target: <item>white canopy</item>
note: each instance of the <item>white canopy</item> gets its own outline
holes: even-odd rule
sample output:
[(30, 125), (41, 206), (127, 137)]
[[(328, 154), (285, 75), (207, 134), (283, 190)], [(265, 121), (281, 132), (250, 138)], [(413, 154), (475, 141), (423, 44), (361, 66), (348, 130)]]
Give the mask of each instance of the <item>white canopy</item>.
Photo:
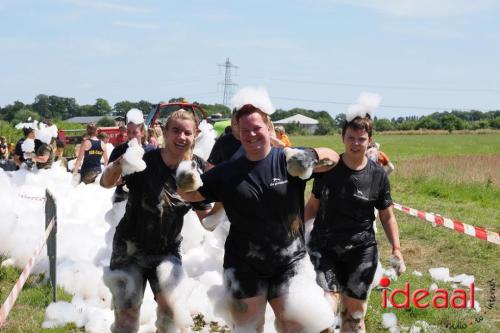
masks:
[(296, 114), (296, 115), (283, 119), (276, 121), (272, 122), (275, 124), (281, 125), (293, 123), (298, 123), (304, 125), (316, 125), (320, 122), (314, 119), (300, 114)]

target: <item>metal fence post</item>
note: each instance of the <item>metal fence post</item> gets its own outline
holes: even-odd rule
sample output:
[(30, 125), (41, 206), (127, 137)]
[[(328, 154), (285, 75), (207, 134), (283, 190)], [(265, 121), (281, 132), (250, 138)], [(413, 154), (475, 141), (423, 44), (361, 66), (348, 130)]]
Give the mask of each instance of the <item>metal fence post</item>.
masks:
[(55, 199), (47, 188), (46, 193), (45, 215), (46, 219), (45, 226), (47, 228), (51, 221), (54, 220), (54, 225), (49, 237), (47, 241), (47, 254), (49, 258), (49, 266), (50, 280), (53, 290), (53, 302), (57, 302), (57, 285), (56, 281), (57, 273), (56, 275), (57, 255), (56, 241), (57, 227), (57, 209)]

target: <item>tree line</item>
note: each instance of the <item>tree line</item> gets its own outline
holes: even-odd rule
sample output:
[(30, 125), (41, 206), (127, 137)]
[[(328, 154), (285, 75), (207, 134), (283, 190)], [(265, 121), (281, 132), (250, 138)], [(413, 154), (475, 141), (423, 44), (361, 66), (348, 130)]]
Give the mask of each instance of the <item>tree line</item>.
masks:
[[(142, 111), (146, 115), (156, 104), (143, 100), (137, 102), (127, 101), (120, 101), (111, 106), (106, 99), (98, 98), (94, 104), (79, 105), (75, 98), (61, 97), (52, 95), (38, 94), (32, 104), (27, 104), (17, 101), (0, 108), (0, 121), (15, 124), (26, 121), (30, 117), (37, 120), (47, 118), (56, 121), (63, 121), (69, 118), (79, 116), (124, 116), (132, 108), (136, 108)], [(500, 130), (500, 110), (484, 112), (473, 110), (468, 111), (450, 111), (438, 112), (425, 116), (411, 116), (388, 119), (374, 117), (374, 129), (379, 132), (394, 130), (417, 130), (421, 129), (434, 130), (445, 130), (449, 131), (467, 129), (471, 130), (491, 128)], [(320, 121), (314, 134), (323, 135), (334, 133), (339, 131), (345, 119), (345, 114), (341, 113), (333, 117), (326, 111), (318, 111), (300, 108), (295, 108), (288, 110), (278, 109), (271, 117), (273, 121), (289, 117), (298, 113)], [(230, 117), (231, 109), (221, 104), (207, 104), (199, 103), (205, 110), (208, 116), (218, 113), (225, 117)], [(299, 124), (294, 123), (285, 126), (288, 133), (295, 134), (304, 134)], [(100, 126), (113, 125), (114, 121), (110, 118), (104, 118)], [(168, 102), (184, 101), (183, 97), (171, 98)]]

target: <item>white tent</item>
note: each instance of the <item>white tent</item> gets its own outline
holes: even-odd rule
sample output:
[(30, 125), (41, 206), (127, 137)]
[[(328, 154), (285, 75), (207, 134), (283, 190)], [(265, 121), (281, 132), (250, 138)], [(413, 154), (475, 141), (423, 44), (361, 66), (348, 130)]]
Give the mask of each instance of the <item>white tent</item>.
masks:
[(272, 122), (276, 125), (284, 125), (294, 123), (298, 123), (300, 127), (305, 129), (308, 132), (313, 134), (316, 129), (319, 122), (319, 121), (309, 117), (300, 114), (296, 114), (296, 115), (283, 119), (276, 121)]

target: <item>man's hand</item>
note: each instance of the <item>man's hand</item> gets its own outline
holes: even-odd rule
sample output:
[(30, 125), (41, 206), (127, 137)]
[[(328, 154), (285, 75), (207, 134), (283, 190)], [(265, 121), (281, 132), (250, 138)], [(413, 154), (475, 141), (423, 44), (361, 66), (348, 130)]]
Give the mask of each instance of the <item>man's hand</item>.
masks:
[(176, 183), (179, 190), (183, 192), (192, 192), (196, 190), (203, 185), (200, 175), (196, 167), (196, 162), (189, 160), (187, 161), (182, 161), (179, 165), (176, 172)]
[(402, 255), (399, 249), (395, 249), (392, 253), (393, 254), (389, 257), (389, 261), (391, 266), (395, 270), (398, 275), (398, 276), (402, 274), (406, 271), (406, 266)]
[(301, 149), (289, 148), (285, 148), (285, 153), (287, 165), (287, 169), (288, 173), (292, 176), (298, 177), (302, 179), (308, 179), (312, 174), (314, 168), (317, 161), (314, 155), (310, 151)]

